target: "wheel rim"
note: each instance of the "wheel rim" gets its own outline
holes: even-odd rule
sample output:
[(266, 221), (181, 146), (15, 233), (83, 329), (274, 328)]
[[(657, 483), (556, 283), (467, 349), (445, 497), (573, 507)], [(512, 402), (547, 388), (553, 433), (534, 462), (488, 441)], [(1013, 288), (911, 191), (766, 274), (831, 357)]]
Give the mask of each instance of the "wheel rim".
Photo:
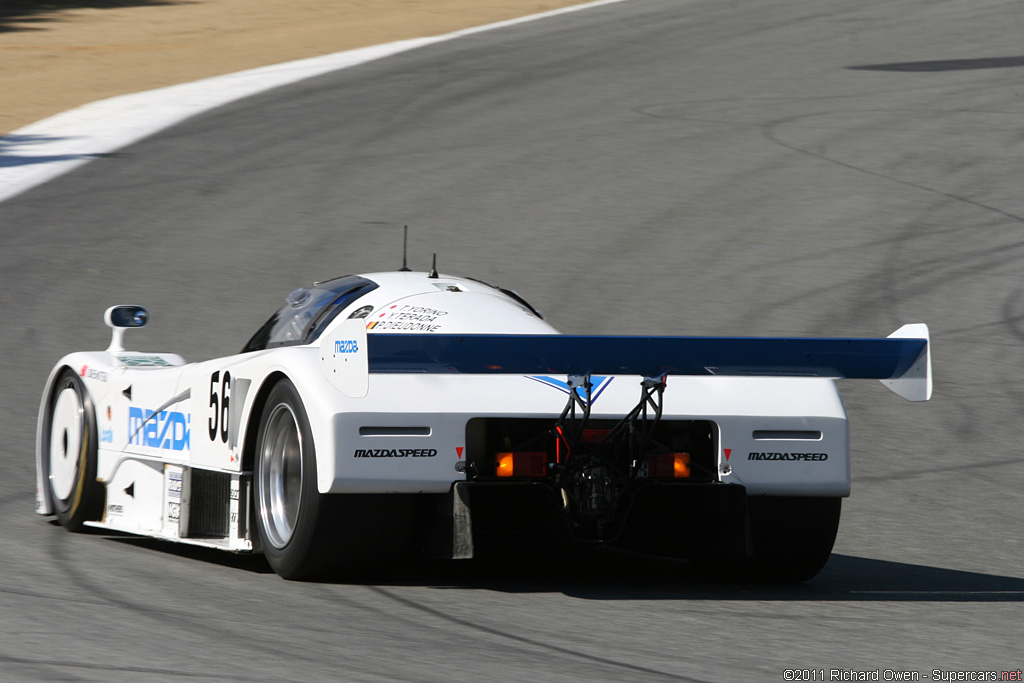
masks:
[(80, 397), (73, 387), (67, 385), (58, 395), (53, 409), (49, 445), (49, 477), (51, 489), (55, 497), (62, 502), (69, 500), (77, 485), (82, 443), (84, 410)]
[(281, 403), (274, 408), (266, 424), (260, 458), (260, 471), (259, 504), (261, 517), (268, 541), (277, 548), (283, 548), (292, 537), (298, 518), (301, 495), (303, 471), (302, 462), (302, 443), (295, 414), (289, 405)]

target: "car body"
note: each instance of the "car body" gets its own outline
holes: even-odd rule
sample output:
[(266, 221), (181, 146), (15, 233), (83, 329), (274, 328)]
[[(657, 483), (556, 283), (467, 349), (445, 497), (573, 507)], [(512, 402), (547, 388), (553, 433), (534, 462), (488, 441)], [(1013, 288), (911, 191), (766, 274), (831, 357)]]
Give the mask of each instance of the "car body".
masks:
[(659, 337), (591, 337), (562, 335), (516, 293), (463, 277), (403, 271), (348, 276), (296, 290), (238, 354), (191, 364), (173, 353), (125, 351), (124, 330), (144, 325), (149, 314), (139, 306), (114, 306), (105, 315), (114, 335), (107, 351), (71, 353), (56, 363), (43, 392), (37, 432), (37, 510), (73, 530), (88, 526), (240, 552), (262, 552), (285, 578), (305, 578), (331, 566), (395, 554), (463, 558), (517, 541), (556, 550), (572, 539), (691, 559), (702, 566), (775, 580), (803, 580), (817, 573), (829, 556), (837, 528), (841, 498), (850, 494), (849, 430), (835, 378), (877, 378), (910, 400), (927, 400), (932, 392), (928, 330), (923, 324), (907, 325), (888, 339), (795, 339)]

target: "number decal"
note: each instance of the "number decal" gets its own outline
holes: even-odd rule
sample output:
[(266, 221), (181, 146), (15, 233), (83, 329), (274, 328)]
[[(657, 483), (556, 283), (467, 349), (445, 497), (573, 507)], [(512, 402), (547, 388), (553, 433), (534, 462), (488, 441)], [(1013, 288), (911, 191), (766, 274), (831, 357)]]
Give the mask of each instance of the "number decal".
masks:
[(222, 379), (219, 370), (212, 373), (210, 380), (210, 406), (212, 410), (212, 415), (208, 421), (209, 431), (209, 437), (211, 441), (216, 441), (219, 433), (220, 442), (227, 443), (229, 434), (229, 413), (231, 382), (230, 372), (225, 372)]
[(209, 439), (215, 442), (218, 430), (218, 419), (220, 414), (219, 405), (219, 398), (217, 392), (217, 386), (220, 376), (219, 370), (211, 374), (210, 387), (210, 405), (213, 409), (213, 415), (209, 421)]
[(221, 424), (220, 435), (222, 443), (227, 443), (229, 432), (229, 404), (230, 382), (231, 378), (229, 372), (225, 372), (223, 376), (222, 388), (221, 397), (222, 395), (221, 408)]

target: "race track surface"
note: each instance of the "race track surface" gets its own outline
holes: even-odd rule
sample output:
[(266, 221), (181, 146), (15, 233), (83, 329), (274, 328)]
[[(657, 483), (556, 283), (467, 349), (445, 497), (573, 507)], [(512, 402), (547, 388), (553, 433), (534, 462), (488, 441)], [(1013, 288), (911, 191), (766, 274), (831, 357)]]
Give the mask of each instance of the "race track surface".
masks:
[[(1024, 665), (1023, 460), (1019, 428), (1024, 370), (1024, 205), (1023, 10), (1013, 0), (754, 2), (632, 0), (433, 46), (300, 83), (215, 110), (0, 204), (0, 371), (4, 389), (0, 398), (0, 680), (499, 681), (783, 681), (785, 669), (893, 671), (1015, 671)], [(587, 557), (558, 573), (468, 564), (397, 568), (359, 582), (283, 582), (260, 561), (104, 534), (73, 535), (34, 513), (33, 432), (40, 391), (52, 363), (71, 350), (105, 348), (104, 308), (118, 302), (149, 306), (154, 322), (126, 340), (141, 349), (176, 351), (193, 361), (235, 352), (291, 289), (332, 275), (398, 268), (403, 224), (410, 224), (410, 266), (426, 269), (435, 251), (441, 272), (472, 275), (516, 289), (563, 331), (575, 333), (884, 336), (906, 322), (927, 322), (932, 330), (936, 396), (929, 404), (908, 404), (872, 381), (841, 386), (851, 419), (854, 492), (845, 506), (834, 556), (817, 579), (792, 588), (699, 582), (683, 564), (615, 555)]]

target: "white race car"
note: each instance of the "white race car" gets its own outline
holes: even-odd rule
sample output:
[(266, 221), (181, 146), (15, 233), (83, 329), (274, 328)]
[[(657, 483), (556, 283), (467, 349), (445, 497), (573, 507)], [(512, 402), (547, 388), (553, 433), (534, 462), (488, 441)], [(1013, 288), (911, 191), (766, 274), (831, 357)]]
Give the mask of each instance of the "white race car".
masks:
[(522, 545), (556, 549), (574, 540), (682, 558), (760, 579), (792, 581), (813, 577), (828, 559), (837, 531), (841, 498), (850, 494), (848, 423), (834, 378), (876, 378), (908, 400), (927, 400), (932, 394), (928, 327), (907, 324), (888, 339), (614, 337), (561, 335), (518, 295), (473, 279), (404, 271), (342, 277), (295, 291), (237, 355), (187, 365), (178, 354), (124, 350), (124, 330), (144, 326), (149, 314), (140, 306), (113, 306), (104, 316), (114, 333), (107, 351), (71, 353), (56, 364), (44, 388), (37, 429), (37, 510), (73, 531), (88, 526), (239, 552), (263, 552), (277, 574), (300, 579), (335, 565), (403, 555), (467, 559), (483, 548)]

